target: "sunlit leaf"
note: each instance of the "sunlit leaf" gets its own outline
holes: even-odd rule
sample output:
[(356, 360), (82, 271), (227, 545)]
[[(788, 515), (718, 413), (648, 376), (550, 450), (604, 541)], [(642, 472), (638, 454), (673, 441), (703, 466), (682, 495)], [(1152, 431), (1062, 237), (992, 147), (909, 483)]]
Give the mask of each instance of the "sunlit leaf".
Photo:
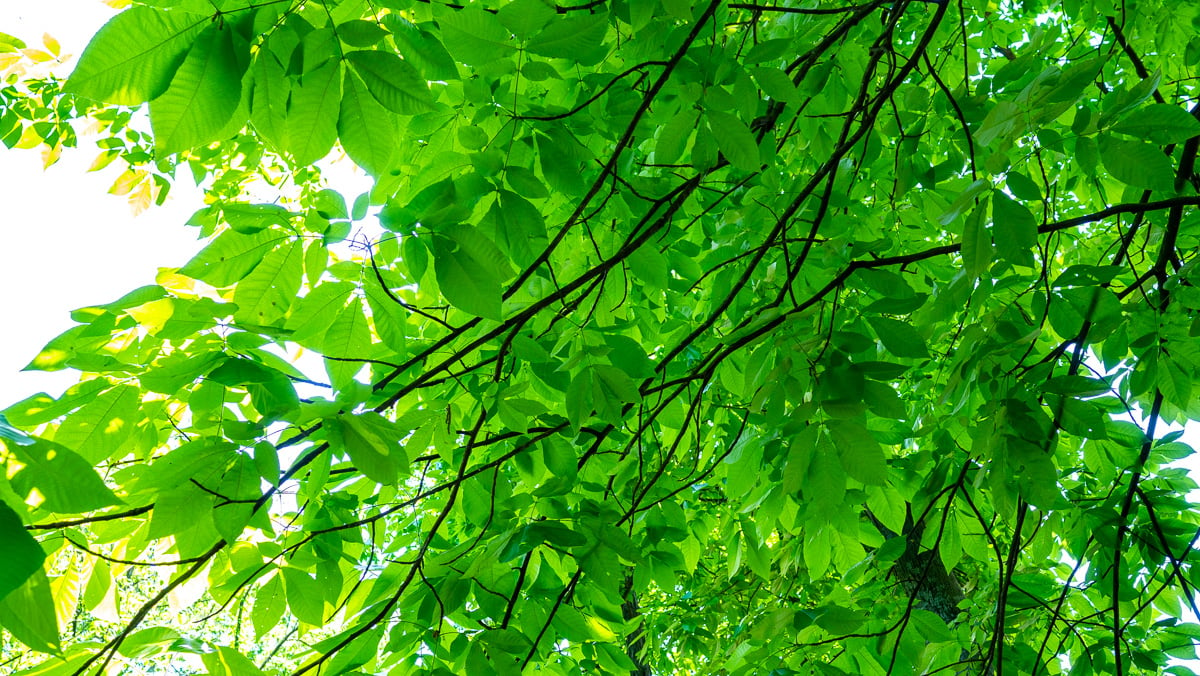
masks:
[(96, 35), (84, 51), (66, 86), (66, 91), (97, 100), (124, 105), (136, 105), (156, 98), (165, 92), (200, 31), (210, 24), (207, 16), (180, 11), (166, 12), (143, 6), (135, 6), (115, 16)]

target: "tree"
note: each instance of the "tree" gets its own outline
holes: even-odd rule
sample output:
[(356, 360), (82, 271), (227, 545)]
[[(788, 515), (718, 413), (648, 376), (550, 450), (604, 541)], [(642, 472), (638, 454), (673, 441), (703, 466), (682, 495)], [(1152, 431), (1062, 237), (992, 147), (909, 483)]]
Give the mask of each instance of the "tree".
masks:
[[(99, 127), (100, 160), (128, 166), (119, 186), (148, 207), (188, 168), (208, 197), (189, 222), (209, 241), (193, 261), (110, 303), (73, 312), (78, 325), (49, 343), (29, 368), (80, 370), (80, 382), (59, 397), (38, 393), (2, 411), (6, 481), (0, 482), (0, 615), (10, 667), (29, 674), (139, 673), (167, 666), (213, 673), (1054, 674), (1194, 673), (1176, 660), (1196, 657), (1195, 483), (1177, 463), (1193, 453), (1167, 426), (1200, 417), (1191, 389), (1200, 376), (1196, 66), (1200, 53), (1188, 8), (1160, 3), (817, 2), (442, 0), (144, 0), (101, 27), (65, 83), (19, 66), (38, 53), (0, 34), (9, 70), (0, 98), (0, 140), (58, 156), (82, 120)], [(343, 153), (374, 180), (364, 195), (341, 193), (330, 157)]]

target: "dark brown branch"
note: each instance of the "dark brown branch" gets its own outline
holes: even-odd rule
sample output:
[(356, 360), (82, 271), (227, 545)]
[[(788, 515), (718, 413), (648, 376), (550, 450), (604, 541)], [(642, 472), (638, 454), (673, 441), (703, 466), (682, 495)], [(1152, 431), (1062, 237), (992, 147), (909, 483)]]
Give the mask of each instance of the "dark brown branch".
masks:
[(764, 5), (753, 3), (730, 3), (728, 8), (753, 11), (807, 15), (829, 15), (853, 12), (868, 6), (873, 6), (875, 3), (860, 5), (851, 5), (835, 8), (813, 8), (809, 9)]
[(520, 120), (549, 121), (561, 120), (576, 114), (604, 95), (613, 86), (619, 81), (629, 75), (652, 65), (666, 66), (670, 63), (663, 61), (648, 61), (636, 65), (615, 76), (592, 96), (568, 111), (560, 114), (541, 116), (513, 115), (513, 119)]
[(65, 537), (66, 541), (73, 546), (90, 555), (112, 563), (135, 566), (150, 567), (177, 566), (196, 562), (202, 560), (203, 556), (192, 557), (187, 559), (180, 559), (175, 561), (151, 562), (123, 559), (112, 557), (93, 550), (77, 542), (69, 537)]
[(55, 530), (93, 523), (114, 520), (118, 520), (146, 513), (153, 509), (154, 505), (150, 504), (122, 512), (118, 512), (71, 520), (25, 525), (26, 530)]

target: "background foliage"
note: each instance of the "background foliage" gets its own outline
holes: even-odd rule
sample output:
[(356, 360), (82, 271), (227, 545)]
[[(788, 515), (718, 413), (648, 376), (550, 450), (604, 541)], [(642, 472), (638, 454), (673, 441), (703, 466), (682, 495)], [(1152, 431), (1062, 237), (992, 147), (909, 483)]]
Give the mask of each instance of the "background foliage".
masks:
[[(34, 357), (30, 369), (79, 369), (81, 382), (59, 397), (39, 393), (5, 409), (0, 428), (7, 471), (0, 485), (0, 615), (8, 670), (24, 674), (163, 673), (522, 673), (1193, 673), (1175, 660), (1196, 657), (1195, 591), (1193, 482), (1176, 463), (1193, 452), (1164, 426), (1200, 416), (1191, 388), (1200, 376), (1196, 80), (1200, 52), (1195, 5), (1069, 0), (753, 4), (672, 0), (427, 2), (415, 0), (145, 0), (102, 27), (65, 83), (25, 67), (55, 55), (1, 34), (0, 141), (57, 155), (85, 120), (98, 130), (98, 164), (125, 163), (119, 187), (147, 207), (188, 172), (205, 187), (206, 203), (189, 221), (209, 243), (190, 263), (108, 304), (74, 311), (76, 325)], [(333, 150), (374, 177), (369, 193), (345, 194), (325, 177)]]

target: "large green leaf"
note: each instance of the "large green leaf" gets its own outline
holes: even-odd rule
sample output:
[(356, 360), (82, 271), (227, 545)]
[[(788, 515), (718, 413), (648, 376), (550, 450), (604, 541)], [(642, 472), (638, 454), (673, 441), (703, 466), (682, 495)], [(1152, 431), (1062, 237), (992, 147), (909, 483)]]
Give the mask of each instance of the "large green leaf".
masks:
[(367, 320), (363, 313), (361, 298), (354, 297), (349, 304), (340, 310), (329, 327), (324, 339), (325, 367), (335, 389), (343, 389), (349, 386), (363, 366), (363, 360), (370, 358), (371, 338)]
[(3, 546), (0, 550), (0, 588), (0, 600), (23, 585), (36, 571), (41, 571), (45, 555), (39, 544), (26, 530), (19, 515), (8, 505), (0, 501), (0, 542)]
[(245, 277), (261, 262), (266, 254), (288, 239), (288, 234), (274, 229), (269, 229), (250, 235), (245, 235), (231, 230), (221, 234), (178, 271), (182, 274), (203, 281), (217, 287), (223, 287), (231, 285)]
[(1163, 153), (1161, 149), (1151, 144), (1135, 141), (1125, 141), (1106, 135), (1101, 135), (1099, 141), (1099, 154), (1105, 168), (1115, 179), (1132, 186), (1153, 190), (1169, 191), (1173, 189), (1174, 179), (1174, 171), (1170, 161)]
[(289, 147), (289, 136), (287, 126), (287, 109), (291, 91), (291, 80), (287, 77), (283, 66), (269, 50), (258, 50), (250, 69), (250, 75), (254, 82), (250, 118), (256, 132), (275, 149), (280, 150)]
[(436, 34), (417, 26), (402, 18), (400, 14), (390, 13), (383, 18), (385, 23), (391, 31), (399, 51), (406, 61), (411, 62), (425, 79), (445, 81), (457, 80), (459, 76), (456, 64)]
[(985, 200), (976, 206), (964, 221), (962, 233), (961, 252), (964, 268), (968, 276), (973, 279), (983, 275), (993, 261), (994, 247), (991, 234), (986, 227), (988, 207), (987, 201)]
[(407, 345), (407, 315), (412, 311), (400, 305), (394, 296), (387, 293), (375, 280), (370, 280), (365, 287), (365, 294), (371, 313), (371, 319), (376, 333), (382, 342), (398, 354), (405, 354)]
[(278, 140), (286, 151), (291, 153), (298, 164), (309, 164), (324, 157), (331, 149), (337, 137), (337, 125), (341, 101), (341, 76), (339, 64), (335, 61), (331, 61), (313, 70), (306, 72), (301, 76), (299, 84), (291, 88), (291, 100), (285, 120), (287, 132), (286, 138)]
[(426, 83), (411, 65), (393, 53), (377, 50), (363, 50), (346, 53), (345, 57), (362, 79), (371, 95), (388, 110), (403, 115), (413, 115), (433, 109), (433, 102)]
[(585, 63), (593, 63), (604, 55), (603, 43), (608, 27), (608, 16), (602, 12), (564, 17), (552, 22), (528, 42), (528, 49), (533, 53), (548, 57), (568, 59)]
[(38, 439), (29, 446), (10, 445), (10, 449), (24, 467), (9, 478), (14, 490), (28, 501), (39, 502), (38, 506), (51, 512), (70, 513), (82, 513), (117, 504), (121, 502), (95, 471), (90, 463), (78, 454), (56, 443)]
[[(18, 587), (0, 598), (0, 625), (22, 643), (41, 652), (59, 654), (61, 648), (58, 621), (50, 583), (45, 572), (40, 567)], [(7, 508), (0, 505), (0, 511)]]
[(288, 317), (286, 328), (292, 332), (291, 340), (307, 347), (320, 350), (326, 333), (344, 307), (355, 286), (348, 282), (327, 282), (318, 285), (302, 298)]
[(393, 116), (370, 95), (362, 82), (348, 71), (344, 77), (342, 98), (338, 126), (339, 139), (348, 156), (357, 164), (373, 176), (379, 176), (387, 172), (390, 167), (392, 157), (396, 155), (399, 144), (399, 130)]
[(498, 320), (502, 318), (501, 303), (502, 283), (512, 273), (507, 261), (494, 243), (477, 230), (469, 226), (463, 225), (446, 229), (445, 234), (434, 235), (433, 242), (435, 271), (440, 289), (450, 303), (466, 312), (482, 317)]
[(150, 115), (157, 150), (165, 154), (174, 153), (219, 140), (217, 135), (231, 119), (240, 102), (242, 90), (241, 81), (246, 62), (238, 56), (234, 30), (229, 27), (223, 28), (213, 25), (200, 33), (164, 93), (150, 101)]
[(198, 33), (211, 23), (208, 16), (180, 11), (167, 12), (143, 6), (134, 6), (111, 19), (96, 35), (84, 51), (66, 85), (65, 91), (101, 101), (124, 105), (136, 105), (157, 98), (166, 91)]
[(495, 242), (513, 263), (523, 266), (530, 264), (547, 244), (547, 233), (543, 216), (539, 210), (529, 201), (517, 194), (506, 190), (501, 190), (483, 221), (494, 229)]
[(1005, 260), (1013, 264), (1032, 267), (1034, 263), (1032, 252), (1037, 244), (1037, 224), (1035, 216), (1025, 207), (998, 191), (992, 194), (992, 216), (995, 234), (994, 239), (997, 252)]
[(296, 301), (302, 274), (302, 248), (299, 241), (292, 241), (267, 253), (253, 271), (238, 283), (233, 300), (239, 307), (235, 317), (237, 321), (266, 326), (275, 323), (282, 318)]
[(515, 48), (510, 39), (508, 32), (494, 15), (474, 7), (467, 7), (462, 9), (445, 9), (435, 14), (446, 47), (457, 60), (468, 65), (482, 65), (508, 55)]
[(709, 126), (720, 150), (731, 163), (740, 170), (750, 172), (759, 170), (760, 164), (759, 153), (757, 141), (746, 125), (734, 115), (718, 110), (709, 110), (705, 114), (708, 119)]
[(376, 413), (366, 412), (354, 415), (343, 415), (327, 420), (328, 430), (327, 434), (334, 449), (345, 452), (354, 464), (364, 475), (381, 484), (393, 485), (397, 482), (400, 470), (406, 469), (407, 462), (401, 440), (408, 430), (399, 427)]
[(207, 669), (207, 673), (213, 676), (262, 676), (263, 672), (247, 657), (233, 648), (226, 646), (219, 646), (215, 651), (202, 653), (201, 659)]
[(868, 320), (880, 341), (887, 350), (898, 357), (905, 357), (921, 359), (928, 358), (929, 353), (924, 339), (916, 329), (909, 323), (885, 317), (870, 317)]
[(863, 425), (849, 420), (834, 420), (828, 424), (843, 467), (849, 476), (867, 485), (881, 485), (886, 483), (888, 474), (885, 456), (879, 443)]
[(276, 574), (260, 586), (255, 595), (251, 617), (256, 637), (261, 637), (277, 626), (287, 607), (281, 575)]
[(136, 386), (122, 384), (114, 387), (99, 395), (86, 405), (67, 416), (58, 428), (54, 437), (55, 442), (79, 454), (93, 464), (105, 460), (115, 453), (134, 432), (134, 428), (140, 421), (139, 407), (141, 394)]
[(1112, 127), (1114, 131), (1158, 144), (1180, 143), (1194, 136), (1200, 135), (1200, 121), (1184, 108), (1178, 106), (1165, 104), (1152, 104), (1128, 114)]

